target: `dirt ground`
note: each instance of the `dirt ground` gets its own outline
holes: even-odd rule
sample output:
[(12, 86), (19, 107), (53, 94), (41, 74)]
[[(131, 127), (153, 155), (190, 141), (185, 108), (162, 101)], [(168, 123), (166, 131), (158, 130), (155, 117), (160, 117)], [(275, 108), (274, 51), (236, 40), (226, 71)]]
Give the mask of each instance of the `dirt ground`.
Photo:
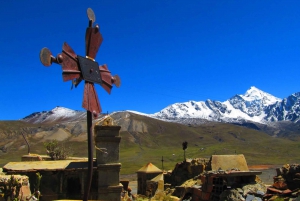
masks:
[(124, 180), (135, 181), (137, 180), (137, 174), (127, 174), (125, 175), (120, 175), (120, 180)]
[(257, 171), (261, 171), (263, 173), (260, 175), (258, 175), (261, 180), (266, 184), (269, 185), (273, 184), (273, 177), (276, 176), (276, 168), (280, 167), (282, 166), (266, 165), (254, 165), (252, 166), (248, 166), (249, 168), (249, 170)]
[(120, 175), (120, 180), (129, 180), (129, 186), (132, 190), (131, 194), (132, 193), (133, 194), (137, 194), (137, 174), (127, 174), (125, 175)]

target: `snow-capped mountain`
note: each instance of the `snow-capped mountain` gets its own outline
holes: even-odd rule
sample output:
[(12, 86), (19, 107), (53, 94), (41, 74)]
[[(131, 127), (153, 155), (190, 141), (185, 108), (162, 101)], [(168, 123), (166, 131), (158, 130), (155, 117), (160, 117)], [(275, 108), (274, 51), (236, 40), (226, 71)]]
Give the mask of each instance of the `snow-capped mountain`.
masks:
[(251, 121), (261, 123), (265, 123), (271, 121), (289, 120), (295, 122), (299, 121), (300, 111), (300, 93), (296, 93), (282, 100), (253, 86), (243, 95), (236, 95), (229, 99), (223, 102), (210, 100), (195, 102), (197, 101), (192, 101), (181, 103), (176, 103), (169, 106), (157, 113), (153, 114), (153, 117), (161, 119), (170, 120), (194, 118), (210, 120), (211, 121), (236, 122), (245, 121)]
[(58, 106), (53, 109), (49, 111), (36, 112), (22, 119), (23, 121), (33, 123), (44, 123), (60, 121), (71, 121), (82, 120), (86, 115), (86, 113), (82, 111), (77, 111), (62, 107), (61, 107)]
[(263, 115), (262, 114), (265, 107), (281, 101), (281, 99), (275, 97), (267, 93), (260, 90), (253, 86), (243, 95), (236, 95), (228, 100), (231, 105), (236, 109), (238, 109), (247, 114), (251, 117)]
[(300, 119), (300, 92), (299, 92), (291, 95), (286, 98), (285, 98), (280, 102), (278, 102), (275, 104), (268, 106), (266, 109), (267, 116), (265, 118), (266, 120), (271, 121), (287, 121), (298, 122)]
[[(137, 114), (159, 119), (169, 121), (181, 122), (185, 123), (192, 122), (206, 122), (206, 120), (210, 121), (229, 122), (241, 122), (248, 121), (266, 124), (266, 123), (271, 122), (283, 121), (300, 122), (300, 92), (291, 95), (283, 100), (252, 86), (242, 95), (236, 95), (229, 99), (223, 102), (210, 100), (202, 101), (191, 101), (173, 104), (154, 114), (145, 114), (133, 111), (129, 111)], [(36, 112), (21, 120), (32, 123), (41, 123), (66, 122), (85, 120), (86, 116), (86, 112), (82, 111), (77, 111), (62, 107), (57, 107), (50, 111)]]

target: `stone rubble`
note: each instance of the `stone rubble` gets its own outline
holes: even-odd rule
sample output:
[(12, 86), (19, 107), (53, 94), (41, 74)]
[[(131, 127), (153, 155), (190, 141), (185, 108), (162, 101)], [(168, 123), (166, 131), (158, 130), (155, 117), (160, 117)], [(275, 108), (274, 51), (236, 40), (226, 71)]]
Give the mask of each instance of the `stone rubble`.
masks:
[[(164, 172), (165, 180), (165, 191), (157, 191), (154, 196), (150, 198), (146, 196), (137, 195), (136, 200), (148, 200), (157, 201), (164, 200), (197, 201), (300, 201), (300, 165), (296, 164), (291, 165), (287, 164), (277, 169), (277, 176), (274, 177), (274, 184), (270, 186), (264, 184), (257, 175), (255, 171), (240, 171), (237, 167), (230, 170), (224, 170), (220, 169), (216, 171), (209, 170), (209, 165), (204, 159), (194, 159), (175, 164), (175, 169), (171, 172)], [(195, 170), (199, 173), (199, 168), (202, 172), (195, 177)]]
[(289, 201), (300, 200), (300, 165), (298, 164), (286, 164), (281, 167), (276, 169), (277, 175), (273, 177), (274, 182), (273, 185), (267, 188), (267, 192), (265, 196), (263, 197), (267, 200), (274, 200), (277, 198), (282, 198)]
[(3, 200), (8, 199), (14, 200), (15, 199), (22, 201), (28, 200), (31, 196), (30, 188), (29, 179), (27, 176), (21, 175), (8, 175), (0, 174), (0, 200), (2, 201), (1, 197)]

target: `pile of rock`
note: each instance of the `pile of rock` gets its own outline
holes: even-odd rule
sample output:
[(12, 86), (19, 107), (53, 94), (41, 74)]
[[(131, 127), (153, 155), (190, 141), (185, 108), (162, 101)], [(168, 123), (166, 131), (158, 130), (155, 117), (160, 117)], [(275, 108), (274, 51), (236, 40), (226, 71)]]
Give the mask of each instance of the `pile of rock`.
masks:
[(229, 170), (209, 171), (202, 174), (199, 177), (201, 181), (201, 188), (193, 188), (193, 200), (214, 201), (229, 201), (252, 200), (261, 200), (265, 194), (267, 190), (265, 186), (255, 174), (258, 174), (255, 172), (236, 170)]
[(253, 184), (249, 184), (245, 185), (240, 188), (229, 189), (224, 191), (220, 194), (220, 201), (246, 201), (244, 200), (249, 201), (255, 200), (256, 201), (260, 201), (264, 200), (263, 198), (267, 190), (266, 186), (262, 183), (259, 181), (257, 181), (257, 182)]
[(271, 186), (267, 189), (267, 193), (264, 197), (269, 200), (273, 200), (279, 197), (286, 198), (284, 199), (296, 200), (296, 198), (300, 196), (300, 165), (298, 164), (291, 164), (293, 165), (286, 164), (281, 167), (276, 169), (277, 174), (278, 175), (274, 177), (274, 182), (272, 186)]
[(180, 185), (185, 182), (185, 181), (195, 177), (196, 176), (207, 170), (208, 163), (208, 159), (204, 158), (196, 158), (192, 159), (187, 159), (182, 162), (176, 164), (176, 165), (173, 171), (169, 174), (165, 175), (165, 183), (168, 183), (172, 185), (172, 186), (176, 186)]
[(28, 200), (29, 197), (31, 197), (30, 187), (29, 183), (29, 179), (27, 176), (19, 175), (2, 175), (4, 174), (0, 175), (0, 201), (2, 196), (5, 200), (11, 199), (9, 200), (19, 200), (23, 201)]

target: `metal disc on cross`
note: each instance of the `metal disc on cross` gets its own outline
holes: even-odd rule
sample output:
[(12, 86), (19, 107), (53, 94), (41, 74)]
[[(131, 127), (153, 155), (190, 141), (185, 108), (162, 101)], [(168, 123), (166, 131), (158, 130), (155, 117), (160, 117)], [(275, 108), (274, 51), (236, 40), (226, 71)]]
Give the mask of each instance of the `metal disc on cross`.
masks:
[(81, 56), (77, 55), (71, 47), (65, 42), (63, 44), (61, 53), (54, 57), (51, 52), (48, 48), (43, 48), (40, 53), (40, 59), (43, 65), (48, 67), (53, 63), (61, 64), (62, 68), (63, 81), (70, 81), (77, 87), (83, 79), (85, 81), (83, 102), (82, 103), (82, 107), (91, 112), (96, 117), (102, 111), (96, 91), (93, 83), (99, 84), (110, 94), (112, 88), (112, 84), (115, 84), (118, 88), (120, 85), (120, 79), (118, 75), (112, 76), (110, 71), (108, 69), (106, 64), (100, 65), (95, 61), (96, 55), (103, 40), (100, 30), (99, 25), (92, 26), (95, 21), (95, 15), (92, 9), (88, 7), (87, 14), (89, 21), (85, 36), (85, 49), (86, 51), (85, 56)]
[(93, 24), (94, 23), (96, 19), (95, 15), (92, 9), (90, 8), (88, 8), (87, 11), (87, 15), (89, 19), (90, 22), (91, 20)]
[(52, 57), (52, 54), (48, 48), (43, 48), (40, 52), (40, 60), (43, 65), (47, 67), (51, 65), (52, 63), (51, 58), (52, 60), (53, 55)]
[(92, 114), (96, 117), (102, 111), (94, 85), (94, 83), (99, 84), (110, 94), (113, 83), (118, 87), (120, 86), (120, 80), (119, 76), (112, 76), (106, 64), (99, 66), (95, 59), (97, 52), (103, 40), (98, 24), (93, 27), (95, 20), (95, 15), (92, 9), (88, 8), (87, 10), (87, 14), (89, 21), (85, 36), (85, 56), (78, 56), (69, 45), (64, 41), (61, 54), (60, 52), (55, 58), (48, 48), (43, 48), (40, 52), (40, 59), (42, 64), (47, 67), (54, 63), (60, 64), (62, 67), (62, 73), (63, 81), (72, 81), (72, 85), (78, 86), (83, 79), (84, 81), (84, 95), (82, 105), (87, 111), (87, 124), (88, 146), (88, 171), (87, 182), (84, 195), (84, 201), (87, 201), (91, 185), (93, 170), (93, 151), (92, 140), (93, 142), (92, 133)]

